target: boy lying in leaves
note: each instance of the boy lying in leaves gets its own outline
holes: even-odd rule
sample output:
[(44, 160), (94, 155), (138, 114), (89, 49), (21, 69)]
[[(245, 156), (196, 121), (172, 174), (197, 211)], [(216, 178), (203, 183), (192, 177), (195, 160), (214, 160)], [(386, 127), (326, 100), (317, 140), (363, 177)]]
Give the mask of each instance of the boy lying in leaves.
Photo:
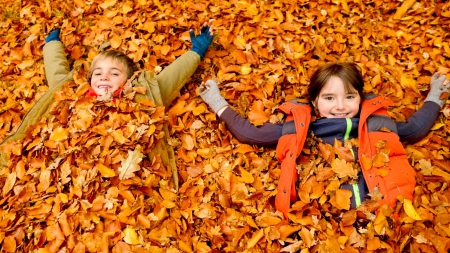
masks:
[[(181, 56), (157, 75), (150, 71), (143, 71), (136, 79), (131, 80), (137, 68), (135, 63), (123, 53), (116, 51), (109, 51), (103, 52), (96, 56), (91, 65), (90, 76), (90, 88), (85, 96), (104, 98), (111, 95), (117, 97), (122, 91), (127, 80), (132, 81), (133, 87), (143, 87), (146, 94), (137, 94), (134, 101), (139, 102), (146, 99), (153, 101), (158, 106), (168, 106), (178, 94), (181, 88), (195, 71), (212, 41), (213, 35), (213, 27), (209, 27), (205, 22), (200, 33), (197, 37), (191, 29), (190, 33), (192, 49)], [(61, 90), (62, 86), (69, 81), (74, 79), (73, 71), (69, 72), (69, 64), (66, 58), (63, 45), (59, 38), (60, 30), (56, 29), (52, 31), (46, 39), (46, 43), (44, 47), (44, 66), (49, 89), (26, 114), (21, 124), (14, 134), (4, 139), (0, 146), (4, 146), (8, 142), (20, 140), (26, 136), (28, 127), (37, 123), (44, 116), (48, 115), (50, 107), (55, 100), (54, 96), (57, 91)], [(168, 137), (166, 133), (163, 141), (159, 142), (152, 151), (151, 157), (155, 154), (160, 154), (164, 164), (171, 167), (174, 172), (176, 171), (173, 151), (166, 141)], [(8, 165), (8, 158), (4, 149), (0, 149), (0, 169)], [(167, 125), (163, 129), (167, 133)]]

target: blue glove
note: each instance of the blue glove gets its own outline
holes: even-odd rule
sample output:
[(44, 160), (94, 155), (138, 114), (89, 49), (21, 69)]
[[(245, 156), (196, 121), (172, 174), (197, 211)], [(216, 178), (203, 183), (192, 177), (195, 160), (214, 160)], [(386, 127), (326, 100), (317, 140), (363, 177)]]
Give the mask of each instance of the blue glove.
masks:
[(212, 41), (213, 37), (210, 33), (209, 29), (211, 28), (208, 26), (203, 26), (201, 30), (201, 32), (196, 38), (193, 30), (190, 30), (189, 32), (192, 45), (192, 46), (191, 50), (197, 53), (203, 61), (203, 59), (205, 54), (208, 48)]
[(46, 44), (47, 43), (51, 41), (60, 41), (60, 29), (58, 28), (53, 30), (52, 30), (45, 40)]

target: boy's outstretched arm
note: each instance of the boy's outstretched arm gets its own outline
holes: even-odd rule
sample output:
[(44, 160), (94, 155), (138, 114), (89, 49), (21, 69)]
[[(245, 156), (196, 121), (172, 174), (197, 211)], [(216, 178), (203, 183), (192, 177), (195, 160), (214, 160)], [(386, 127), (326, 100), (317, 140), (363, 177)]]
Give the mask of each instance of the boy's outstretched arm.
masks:
[(70, 70), (69, 68), (69, 64), (67, 60), (63, 44), (60, 40), (60, 29), (58, 28), (50, 32), (46, 39), (46, 43), (44, 46), (43, 51), (44, 65), (46, 78), (48, 85), (50, 88), (55, 85), (61, 80), (66, 77)]
[(180, 90), (192, 75), (195, 71), (208, 50), (213, 38), (213, 26), (208, 26), (206, 22), (201, 29), (201, 33), (197, 37), (191, 29), (190, 33), (191, 41), (192, 45), (191, 50), (179, 57), (172, 63), (168, 66), (160, 73), (156, 77), (162, 97), (163, 104), (167, 106), (179, 95)]

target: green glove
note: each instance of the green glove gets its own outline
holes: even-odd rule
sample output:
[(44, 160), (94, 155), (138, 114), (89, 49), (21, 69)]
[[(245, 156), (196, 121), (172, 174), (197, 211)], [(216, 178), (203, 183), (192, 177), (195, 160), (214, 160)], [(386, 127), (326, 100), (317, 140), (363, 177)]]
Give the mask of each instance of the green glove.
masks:
[(201, 98), (210, 106), (215, 113), (216, 113), (222, 108), (229, 105), (226, 101), (221, 95), (217, 83), (212, 80), (208, 80), (205, 84), (206, 85), (201, 85), (199, 89)]
[(430, 82), (431, 89), (426, 98), (425, 101), (431, 101), (437, 103), (442, 108), (445, 103), (446, 99), (447, 98), (442, 99), (440, 98), (443, 92), (449, 92), (449, 86), (445, 85), (444, 86), (444, 82), (447, 83), (446, 84), (450, 81), (445, 81), (447, 79), (446, 78), (443, 74), (442, 76), (438, 73), (437, 72), (433, 74), (433, 75)]

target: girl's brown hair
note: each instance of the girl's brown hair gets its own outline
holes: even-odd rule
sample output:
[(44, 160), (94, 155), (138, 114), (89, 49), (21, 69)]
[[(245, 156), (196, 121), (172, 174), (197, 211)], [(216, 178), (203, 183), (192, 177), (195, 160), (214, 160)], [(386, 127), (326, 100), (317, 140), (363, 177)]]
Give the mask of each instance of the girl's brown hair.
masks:
[(98, 61), (101, 61), (105, 59), (112, 59), (112, 60), (122, 64), (125, 68), (127, 75), (127, 79), (130, 79), (133, 75), (136, 70), (138, 70), (137, 64), (129, 57), (124, 53), (120, 51), (114, 50), (107, 50), (109, 51), (104, 51), (99, 54), (95, 56), (91, 64), (90, 72), (90, 76), (91, 76), (95, 66)]
[(310, 83), (308, 89), (308, 93), (311, 101), (315, 101), (320, 92), (325, 85), (332, 76), (338, 77), (342, 79), (345, 85), (346, 91), (357, 91), (361, 98), (363, 98), (363, 92), (364, 84), (362, 75), (359, 66), (354, 63), (344, 62), (338, 63), (328, 63), (321, 66), (314, 72), (310, 80)]

